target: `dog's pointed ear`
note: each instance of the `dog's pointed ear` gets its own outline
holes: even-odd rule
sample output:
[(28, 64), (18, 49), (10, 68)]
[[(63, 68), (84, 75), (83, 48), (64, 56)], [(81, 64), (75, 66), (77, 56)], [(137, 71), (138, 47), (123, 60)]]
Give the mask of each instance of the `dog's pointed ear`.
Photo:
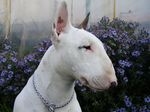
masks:
[(86, 17), (83, 21), (83, 22), (77, 27), (81, 29), (81, 28), (86, 29), (87, 27), (88, 22), (89, 20), (90, 12), (89, 12)]
[(52, 33), (51, 40), (54, 46), (57, 46), (57, 42), (58, 44), (60, 40), (60, 36), (59, 36), (63, 31), (64, 33), (68, 31), (71, 25), (71, 24), (69, 20), (69, 16), (68, 12), (67, 3), (64, 1), (60, 3), (57, 10), (55, 21), (52, 25)]
[(55, 21), (56, 31), (58, 35), (62, 32), (65, 32), (68, 28), (69, 24), (69, 20), (68, 11), (67, 4), (64, 0), (63, 3), (62, 1), (59, 7), (58, 6), (58, 11)]

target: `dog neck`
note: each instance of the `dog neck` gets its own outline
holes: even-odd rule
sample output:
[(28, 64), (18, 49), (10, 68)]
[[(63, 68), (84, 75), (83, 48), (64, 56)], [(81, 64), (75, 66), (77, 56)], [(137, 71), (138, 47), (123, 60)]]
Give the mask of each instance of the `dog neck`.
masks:
[(71, 97), (74, 92), (74, 80), (71, 78), (64, 77), (64, 76), (63, 72), (62, 74), (56, 71), (56, 64), (55, 64), (57, 60), (57, 55), (55, 55), (55, 50), (53, 46), (49, 48), (43, 57), (37, 69), (34, 74), (35, 76), (35, 81), (37, 88), (41, 94), (45, 99), (49, 101), (49, 103), (53, 103), (57, 105), (62, 105), (70, 100)]

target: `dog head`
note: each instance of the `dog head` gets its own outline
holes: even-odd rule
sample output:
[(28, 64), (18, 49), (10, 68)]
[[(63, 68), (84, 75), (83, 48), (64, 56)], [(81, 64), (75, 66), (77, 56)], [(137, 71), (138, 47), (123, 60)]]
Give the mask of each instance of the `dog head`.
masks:
[(53, 26), (53, 35), (51, 39), (54, 46), (56, 50), (56, 52), (59, 56), (59, 65), (58, 69), (61, 73), (68, 74), (75, 79), (78, 79), (84, 85), (96, 90), (102, 90), (107, 89), (111, 86), (116, 86), (117, 84), (117, 79), (116, 77), (114, 68), (112, 63), (105, 50), (102, 42), (94, 35), (89, 32), (88, 32), (83, 29), (79, 29), (72, 26), (69, 19), (69, 16), (66, 2), (62, 2), (59, 8), (57, 16), (55, 22)]

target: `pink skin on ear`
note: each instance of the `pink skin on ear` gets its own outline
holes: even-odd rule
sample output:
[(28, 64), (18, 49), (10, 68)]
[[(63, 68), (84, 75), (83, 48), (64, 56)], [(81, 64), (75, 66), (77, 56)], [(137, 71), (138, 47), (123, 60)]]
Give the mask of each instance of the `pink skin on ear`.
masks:
[(59, 35), (63, 30), (63, 29), (66, 25), (65, 26), (64, 21), (59, 15), (57, 22), (56, 30)]
[(63, 3), (59, 10), (59, 11), (56, 23), (56, 32), (59, 34), (64, 31), (67, 25), (68, 21), (68, 12), (67, 8), (66, 3)]

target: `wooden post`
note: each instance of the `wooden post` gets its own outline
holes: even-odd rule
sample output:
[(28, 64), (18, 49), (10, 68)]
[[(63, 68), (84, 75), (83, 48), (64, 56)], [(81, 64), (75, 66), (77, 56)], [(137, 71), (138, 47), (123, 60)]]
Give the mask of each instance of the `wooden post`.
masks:
[(11, 22), (11, 0), (6, 0), (5, 3), (5, 39), (9, 39), (8, 38), (10, 34)]
[(113, 18), (116, 18), (116, 0), (114, 0), (114, 7), (113, 14)]

